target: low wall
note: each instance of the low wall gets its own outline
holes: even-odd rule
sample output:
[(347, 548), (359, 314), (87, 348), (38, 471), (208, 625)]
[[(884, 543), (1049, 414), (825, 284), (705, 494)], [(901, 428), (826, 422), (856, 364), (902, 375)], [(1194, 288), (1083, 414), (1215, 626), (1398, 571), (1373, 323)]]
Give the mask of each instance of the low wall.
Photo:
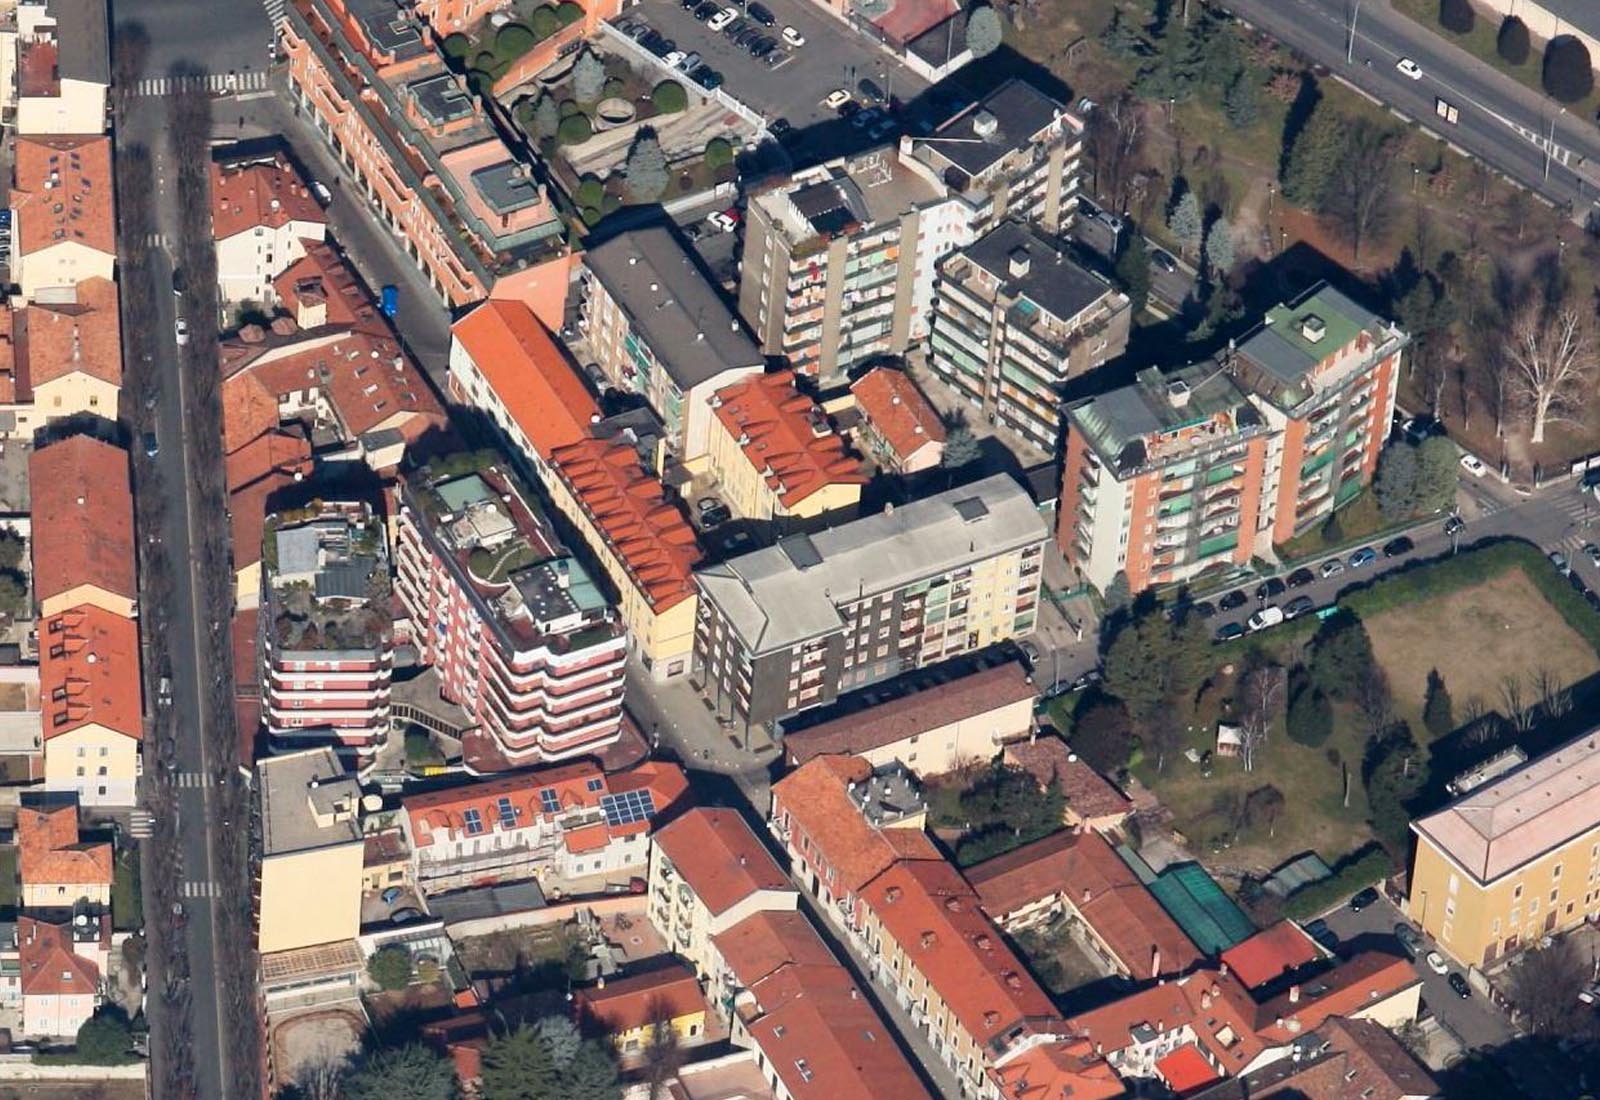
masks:
[(48, 1064), (34, 1064), (29, 1055), (0, 1055), (0, 1082), (32, 1081), (60, 1083), (141, 1080), (146, 1079), (147, 1063), (142, 1062), (115, 1066)]
[(469, 919), (447, 925), (447, 930), (452, 939), (491, 934), (502, 931), (540, 927), (562, 923), (575, 918), (580, 911), (587, 910), (598, 918), (624, 913), (644, 912), (646, 902), (643, 894), (620, 894), (615, 896), (597, 897), (560, 902), (540, 909)]

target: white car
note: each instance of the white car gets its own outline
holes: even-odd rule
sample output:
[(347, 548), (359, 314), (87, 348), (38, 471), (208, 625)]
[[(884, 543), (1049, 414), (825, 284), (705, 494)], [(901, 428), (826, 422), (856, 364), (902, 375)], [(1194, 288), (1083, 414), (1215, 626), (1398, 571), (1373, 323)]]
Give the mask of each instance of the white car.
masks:
[(1484, 477), (1489, 469), (1484, 462), (1471, 453), (1463, 453), (1459, 461), (1462, 468), (1475, 477)]
[(1397, 70), (1403, 75), (1413, 80), (1421, 79), (1423, 72), (1419, 65), (1410, 58), (1401, 57), (1396, 65)]
[(669, 68), (676, 68), (688, 57), (688, 53), (684, 51), (674, 50), (665, 55), (662, 62)]
[(186, 345), (189, 341), (189, 329), (186, 320), (180, 317), (175, 321), (175, 340), (177, 345), (181, 347)]
[(712, 16), (707, 22), (707, 27), (713, 31), (720, 31), (739, 18), (739, 11), (731, 6), (723, 9)]
[(1443, 975), (1449, 971), (1448, 963), (1438, 951), (1431, 951), (1425, 957), (1426, 964), (1435, 974)]
[(837, 110), (852, 99), (851, 93), (844, 89), (836, 89), (825, 97), (822, 103), (825, 108), (832, 110)]
[(784, 26), (782, 33), (782, 38), (785, 43), (792, 47), (797, 48), (804, 46), (806, 42), (806, 38), (796, 27), (790, 26)]
[(737, 223), (735, 219), (725, 211), (716, 211), (707, 216), (706, 221), (720, 232), (730, 232), (734, 230)]

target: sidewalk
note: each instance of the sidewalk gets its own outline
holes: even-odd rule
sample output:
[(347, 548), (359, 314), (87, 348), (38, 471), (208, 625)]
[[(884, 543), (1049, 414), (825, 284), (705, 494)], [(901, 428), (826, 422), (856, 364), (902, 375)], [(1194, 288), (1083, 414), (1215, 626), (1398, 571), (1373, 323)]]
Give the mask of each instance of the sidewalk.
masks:
[(687, 768), (729, 776), (741, 789), (757, 812), (764, 817), (770, 805), (769, 763), (775, 758), (777, 748), (762, 730), (752, 730), (749, 738), (753, 747), (743, 747), (743, 730), (723, 730), (687, 678), (660, 684), (634, 658), (630, 656), (624, 704), (653, 745), (672, 749)]

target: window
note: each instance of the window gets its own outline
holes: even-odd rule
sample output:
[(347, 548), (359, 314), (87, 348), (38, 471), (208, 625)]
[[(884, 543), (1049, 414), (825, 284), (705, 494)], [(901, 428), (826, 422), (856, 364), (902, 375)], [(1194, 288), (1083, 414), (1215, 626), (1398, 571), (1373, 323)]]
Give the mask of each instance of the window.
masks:
[(1552, 870), (1552, 880), (1558, 880), (1561, 878), (1563, 868), (1563, 864), (1556, 864)]
[(1519, 883), (1514, 888), (1512, 896), (1514, 900), (1520, 900), (1523, 895), (1523, 886)]
[(464, 811), (463, 819), (466, 835), (475, 836), (485, 831), (478, 808), (474, 807)]
[(586, 787), (589, 792), (600, 792), (604, 787), (604, 780), (598, 777), (588, 779)]
[(797, 1059), (795, 1064), (802, 1080), (808, 1082), (812, 1079), (813, 1073), (806, 1059)]
[(547, 813), (555, 814), (560, 812), (561, 807), (558, 795), (554, 788), (545, 788), (540, 790), (539, 795), (542, 809)]

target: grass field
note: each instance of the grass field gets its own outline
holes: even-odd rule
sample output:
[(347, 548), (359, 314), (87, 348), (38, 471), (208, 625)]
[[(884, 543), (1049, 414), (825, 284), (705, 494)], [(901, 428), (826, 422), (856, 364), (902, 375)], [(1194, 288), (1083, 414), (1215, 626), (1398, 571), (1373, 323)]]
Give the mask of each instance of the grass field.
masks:
[(1468, 698), (1477, 695), (1490, 710), (1500, 708), (1500, 685), (1510, 677), (1529, 684), (1538, 672), (1549, 671), (1568, 687), (1600, 670), (1600, 659), (1582, 637), (1563, 621), (1522, 571), (1513, 569), (1457, 593), (1389, 610), (1364, 620), (1376, 656), (1388, 674), (1392, 692), (1404, 715), (1418, 731), (1429, 670), (1438, 669), (1459, 713)]

